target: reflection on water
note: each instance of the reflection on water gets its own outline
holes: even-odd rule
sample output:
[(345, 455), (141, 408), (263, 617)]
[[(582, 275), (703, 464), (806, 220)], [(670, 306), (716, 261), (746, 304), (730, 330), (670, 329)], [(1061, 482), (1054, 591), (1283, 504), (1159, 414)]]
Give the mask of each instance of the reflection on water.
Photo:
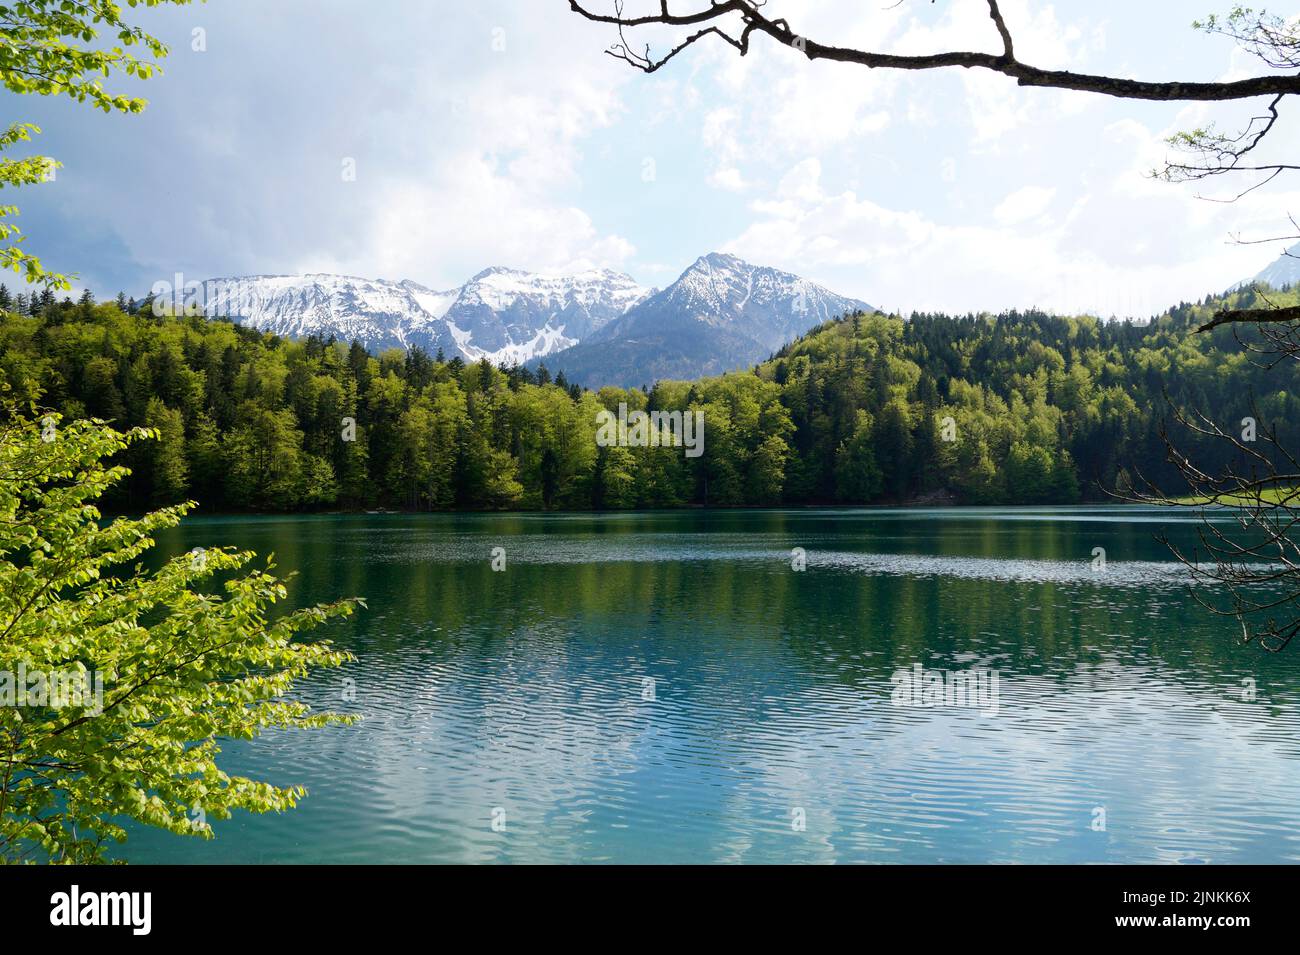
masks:
[[(1300, 859), (1293, 805), (1300, 774), (1295, 653), (1272, 655), (1234, 641), (1233, 631), (1189, 600), (1182, 573), (1152, 536), (1163, 523), (1173, 538), (1190, 540), (1196, 526), (1167, 511), (1112, 508), (711, 512), (603, 515), (383, 516), (199, 519), (164, 540), (169, 552), (227, 543), (274, 552), (298, 603), (360, 593), (371, 608), (332, 633), (359, 661), (304, 686), (302, 695), (316, 705), (340, 708), (343, 677), (355, 679), (361, 725), (228, 744), (226, 769), (310, 787), (311, 795), (291, 814), (219, 822), (211, 843), (137, 831), (121, 854), (137, 861), (286, 862), (554, 861), (681, 862), (1280, 862)], [(892, 675), (919, 664), (928, 670), (997, 672), (998, 708), (896, 706)], [(490, 570), (493, 547), (506, 548), (506, 571)], [(807, 571), (790, 568), (795, 547), (807, 551)], [(493, 810), (504, 810), (505, 832), (493, 831)]]

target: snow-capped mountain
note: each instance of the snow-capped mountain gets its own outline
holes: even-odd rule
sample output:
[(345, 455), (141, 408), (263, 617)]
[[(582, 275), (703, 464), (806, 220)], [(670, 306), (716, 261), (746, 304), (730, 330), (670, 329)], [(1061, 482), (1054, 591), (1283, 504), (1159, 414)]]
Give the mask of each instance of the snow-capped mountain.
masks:
[(485, 358), (500, 365), (522, 362), (569, 347), (620, 316), (655, 291), (640, 286), (628, 276), (608, 270), (594, 270), (568, 276), (549, 276), (502, 268), (484, 270), (460, 288), (438, 292), (411, 281), (389, 281), (323, 274), (212, 279), (203, 283), (199, 303), (207, 316), (224, 317), (286, 337), (301, 338), (312, 334), (347, 342), (357, 340), (370, 349), (421, 347), (470, 360)]
[(729, 254), (713, 253), (697, 259), (671, 286), (649, 297), (578, 344), (546, 359), (548, 370), (563, 371), (568, 379), (588, 386), (649, 384), (660, 378), (691, 379), (753, 365), (793, 339), (824, 321), (858, 311), (875, 311), (866, 303), (839, 295), (799, 276), (766, 267), (755, 266)]
[(579, 342), (622, 315), (656, 290), (642, 287), (627, 275), (605, 270), (594, 270), (569, 276), (551, 277), (502, 268), (489, 268), (477, 275), (462, 287), (442, 317), (462, 354), (475, 360), (485, 356), (498, 365), (506, 365), (561, 350)]
[(731, 255), (715, 253), (698, 258), (671, 286), (661, 292), (641, 286), (627, 275), (603, 269), (564, 276), (551, 276), (498, 267), (482, 271), (460, 287), (440, 292), (414, 282), (319, 274), (211, 279), (183, 294), (184, 304), (198, 303), (207, 316), (225, 318), (285, 337), (332, 336), (342, 342), (358, 341), (371, 350), (418, 347), (473, 362), (485, 358), (500, 366), (545, 361), (553, 371), (564, 370), (570, 379), (588, 385), (649, 383), (659, 378), (692, 378), (752, 365), (813, 326), (847, 313), (872, 310), (865, 303), (838, 295), (810, 281), (779, 270), (751, 265)]
[(1289, 249), (1267, 268), (1254, 277), (1251, 282), (1258, 284), (1265, 284), (1275, 288), (1279, 288), (1300, 283), (1300, 244), (1296, 244)]

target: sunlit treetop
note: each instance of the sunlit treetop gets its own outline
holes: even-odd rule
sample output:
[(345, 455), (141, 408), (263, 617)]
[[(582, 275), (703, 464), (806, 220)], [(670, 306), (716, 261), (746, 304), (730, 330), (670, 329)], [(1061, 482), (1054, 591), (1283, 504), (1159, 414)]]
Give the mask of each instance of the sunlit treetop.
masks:
[(66, 95), (80, 102), (88, 102), (105, 111), (139, 112), (146, 106), (143, 99), (106, 91), (102, 81), (116, 72), (146, 80), (160, 70), (156, 60), (166, 57), (168, 49), (160, 39), (123, 20), (124, 8), (188, 4), (191, 0), (126, 0), (126, 4), (105, 0), (24, 0), (0, 5), (0, 80), (10, 91), (21, 94)]

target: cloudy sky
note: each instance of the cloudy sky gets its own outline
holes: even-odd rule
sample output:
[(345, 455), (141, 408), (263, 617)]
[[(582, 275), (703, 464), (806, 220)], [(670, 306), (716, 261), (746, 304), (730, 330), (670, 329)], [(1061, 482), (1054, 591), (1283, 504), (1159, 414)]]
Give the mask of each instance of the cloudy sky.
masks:
[[(1165, 154), (1164, 136), (1215, 119), (1234, 129), (1260, 109), (1258, 101), (1211, 107), (1123, 102), (1084, 94), (1021, 89), (1005, 78), (963, 71), (892, 73), (811, 61), (759, 37), (743, 60), (722, 44), (702, 43), (651, 77), (602, 54), (612, 34), (569, 13), (565, 0), (213, 0), (204, 5), (148, 12), (141, 20), (173, 46), (161, 78), (115, 84), (151, 100), (143, 115), (105, 117), (73, 103), (5, 94), (7, 115), (43, 126), (38, 148), (64, 162), (55, 182), (25, 190), (20, 199), (29, 249), (101, 294), (141, 293), (165, 278), (318, 271), (415, 280), (442, 290), (493, 264), (556, 272), (592, 266), (617, 268), (650, 285), (665, 286), (700, 254), (717, 249), (800, 274), (886, 309), (967, 311), (1019, 306), (1142, 316), (1229, 285), (1264, 268), (1281, 248), (1234, 246), (1231, 236), (1277, 236), (1300, 207), (1300, 179), (1225, 206), (1147, 177)], [(1003, 0), (1020, 59), (1042, 66), (1156, 79), (1214, 79), (1255, 73), (1251, 60), (1225, 40), (1193, 32), (1189, 21), (1216, 8), (1180, 0)], [(816, 40), (894, 52), (1000, 48), (983, 0), (770, 1), (769, 11)], [(1300, 147), (1300, 116), (1274, 134), (1277, 151)]]

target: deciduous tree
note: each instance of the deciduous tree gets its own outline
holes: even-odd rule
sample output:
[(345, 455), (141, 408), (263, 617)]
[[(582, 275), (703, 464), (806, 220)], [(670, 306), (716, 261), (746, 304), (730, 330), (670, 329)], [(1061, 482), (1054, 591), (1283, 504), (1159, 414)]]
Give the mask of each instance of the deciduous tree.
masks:
[[(296, 804), (304, 790), (230, 775), (220, 766), (221, 739), (251, 739), (267, 728), (319, 728), (343, 719), (291, 699), (294, 682), (316, 668), (341, 666), (349, 655), (298, 635), (330, 619), (350, 614), (359, 601), (343, 601), (271, 617), (270, 609), (287, 595), (271, 568), (248, 570), (253, 554), (215, 548), (172, 557), (153, 572), (130, 568), (153, 545), (156, 532), (178, 525), (191, 504), (168, 507), (140, 518), (101, 522), (97, 502), (127, 471), (105, 463), (133, 443), (158, 436), (141, 428), (120, 433), (97, 421), (38, 420), (7, 407), (0, 425), (0, 695), (9, 694), (0, 707), (0, 862), (39, 860), (81, 863), (104, 861), (109, 845), (126, 838), (125, 819), (179, 833), (211, 838), (212, 824), (236, 811), (281, 811)], [(21, 700), (14, 680), (20, 672), (26, 676)]]

